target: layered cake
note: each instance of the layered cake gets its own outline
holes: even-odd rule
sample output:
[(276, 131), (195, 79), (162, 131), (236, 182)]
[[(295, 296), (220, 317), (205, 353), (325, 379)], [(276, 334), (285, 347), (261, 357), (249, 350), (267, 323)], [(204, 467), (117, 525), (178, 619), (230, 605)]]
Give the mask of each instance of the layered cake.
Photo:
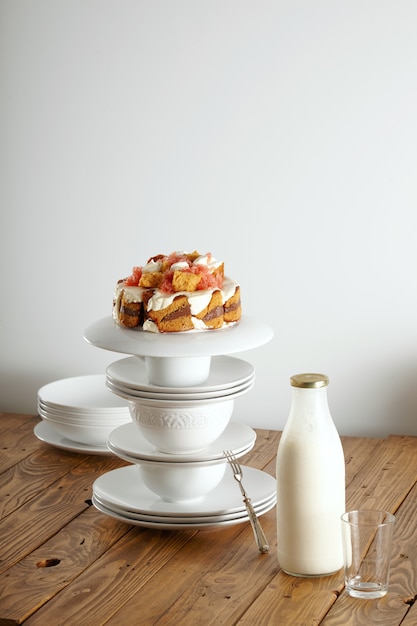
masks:
[(113, 317), (119, 325), (131, 328), (143, 327), (143, 330), (161, 333), (219, 329), (239, 321), (241, 316), (240, 287), (238, 283), (224, 275), (224, 263), (216, 259), (209, 253), (202, 255), (198, 253), (174, 252), (169, 255), (161, 254), (150, 258), (144, 266), (134, 267), (131, 275), (119, 281), (116, 286), (113, 302)]

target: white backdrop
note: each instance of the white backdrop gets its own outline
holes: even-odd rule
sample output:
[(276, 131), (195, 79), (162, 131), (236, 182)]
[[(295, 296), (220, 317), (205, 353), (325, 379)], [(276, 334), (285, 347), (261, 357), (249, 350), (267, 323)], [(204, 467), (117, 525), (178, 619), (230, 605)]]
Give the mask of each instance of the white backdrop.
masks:
[(106, 365), (122, 356), (89, 346), (82, 338), (85, 327), (110, 313), (114, 283), (153, 254), (179, 249), (209, 251), (225, 261), (227, 273), (241, 282), (244, 313), (261, 318), (274, 328), (274, 340), (258, 350), (237, 354), (256, 365), (257, 386), (237, 402), (234, 418), (258, 427), (283, 428), (290, 405), (289, 375), (305, 371), (322, 371), (330, 376), (329, 401), (336, 425), (342, 434), (417, 433), (417, 292), (416, 288), (417, 168), (417, 3), (413, 0), (154, 0), (0, 0), (1, 91), (1, 274), (2, 278), (0, 404), (1, 411), (36, 412), (36, 390), (47, 382), (75, 375), (104, 372)]

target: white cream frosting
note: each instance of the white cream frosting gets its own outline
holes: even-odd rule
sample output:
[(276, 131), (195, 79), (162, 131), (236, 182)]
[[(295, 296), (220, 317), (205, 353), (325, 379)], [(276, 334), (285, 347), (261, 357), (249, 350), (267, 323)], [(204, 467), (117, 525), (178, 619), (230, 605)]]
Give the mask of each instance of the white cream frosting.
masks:
[(162, 266), (162, 262), (161, 261), (157, 261), (151, 260), (151, 261), (146, 264), (146, 265), (142, 267), (142, 273), (154, 272), (158, 272), (161, 271)]
[(142, 297), (144, 288), (136, 286), (125, 286), (123, 282), (121, 282), (116, 285), (114, 299), (117, 303), (119, 301), (123, 293), (127, 302), (142, 302)]
[(208, 255), (202, 255), (198, 257), (193, 261), (192, 265), (204, 265), (211, 269), (212, 271), (221, 266), (222, 263), (213, 257)]
[(175, 263), (170, 266), (170, 270), (176, 271), (174, 270), (180, 270), (187, 269), (189, 266), (187, 262), (183, 261), (180, 261)]
[[(214, 291), (218, 291), (220, 288), (214, 288), (207, 290), (198, 290), (193, 292), (181, 291), (168, 294), (158, 289), (157, 288), (147, 304), (148, 310), (160, 311), (170, 305), (176, 297), (183, 295), (187, 296), (188, 301), (190, 305), (192, 315), (197, 315), (203, 311), (209, 304)], [(235, 293), (238, 283), (229, 278), (225, 277), (223, 281), (223, 286), (220, 290), (222, 295), (222, 305)]]
[[(159, 311), (169, 306), (177, 296), (186, 295), (190, 306), (193, 323), (196, 328), (207, 327), (202, 321), (194, 318), (199, 314), (209, 305), (213, 292), (218, 290), (218, 288), (211, 288), (213, 289), (190, 292), (182, 291), (168, 294), (160, 290), (156, 289), (147, 304), (148, 310)], [(125, 286), (123, 281), (116, 286), (115, 293), (113, 315), (117, 320), (117, 313), (120, 307), (120, 300), (123, 293), (126, 302), (142, 302), (143, 297), (143, 293), (146, 289), (134, 286)], [(238, 285), (237, 282), (227, 277), (224, 277), (223, 286), (221, 290), (222, 300), (222, 305), (233, 296)], [(152, 326), (145, 321), (143, 328), (146, 330), (153, 330), (147, 326)]]
[(157, 333), (159, 332), (158, 328), (154, 322), (152, 320), (148, 319), (144, 322), (143, 326), (143, 330), (145, 331)]

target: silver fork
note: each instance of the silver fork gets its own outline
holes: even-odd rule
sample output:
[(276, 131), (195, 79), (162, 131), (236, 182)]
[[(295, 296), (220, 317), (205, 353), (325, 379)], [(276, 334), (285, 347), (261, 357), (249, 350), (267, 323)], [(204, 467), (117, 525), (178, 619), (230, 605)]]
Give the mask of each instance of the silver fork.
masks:
[(223, 452), (232, 469), (235, 480), (238, 482), (243, 498), (256, 541), (258, 548), (261, 553), (265, 553), (269, 551), (269, 544), (264, 533), (251, 501), (246, 492), (242, 482), (243, 472), (239, 463), (232, 451), (228, 450)]

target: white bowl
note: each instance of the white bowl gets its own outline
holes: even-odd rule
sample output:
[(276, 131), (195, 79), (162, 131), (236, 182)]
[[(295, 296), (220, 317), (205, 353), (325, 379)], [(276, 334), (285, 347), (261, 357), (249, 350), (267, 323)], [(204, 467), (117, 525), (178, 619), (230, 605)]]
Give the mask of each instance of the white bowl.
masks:
[(105, 425), (101, 424), (89, 425), (77, 424), (55, 420), (45, 415), (41, 416), (41, 418), (52, 426), (54, 430), (62, 436), (72, 441), (86, 445), (101, 446), (105, 446), (111, 432), (116, 428), (120, 426), (120, 422)]
[(145, 363), (147, 377), (150, 384), (166, 387), (183, 387), (199, 385), (203, 384), (208, 378), (210, 372), (211, 356), (189, 357), (169, 357), (147, 356), (142, 357)]
[(227, 463), (224, 458), (216, 461), (204, 462), (178, 462), (170, 463), (154, 461), (140, 461), (137, 465), (142, 480), (146, 487), (165, 501), (172, 502), (190, 501), (203, 498), (220, 484), (225, 474)]
[(234, 405), (234, 398), (227, 397), (208, 400), (185, 401), (162, 401), (146, 398), (139, 398), (129, 401), (129, 407), (133, 420), (137, 425), (143, 437), (155, 446), (158, 450), (172, 454), (191, 454), (199, 452), (215, 441), (224, 431), (232, 416)]

